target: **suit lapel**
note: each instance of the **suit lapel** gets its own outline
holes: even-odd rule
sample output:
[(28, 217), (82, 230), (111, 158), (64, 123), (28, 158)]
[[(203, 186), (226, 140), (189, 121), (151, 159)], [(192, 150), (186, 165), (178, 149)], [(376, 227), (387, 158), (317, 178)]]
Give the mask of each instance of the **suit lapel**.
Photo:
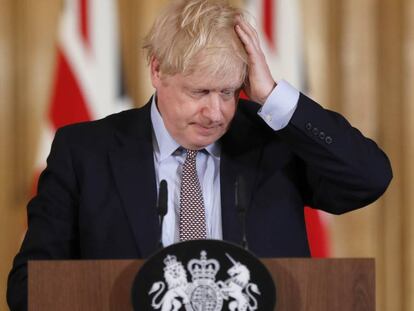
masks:
[(151, 135), (151, 126), (149, 110), (149, 104), (145, 107), (137, 111), (136, 120), (130, 120), (130, 122), (123, 122), (126, 124), (131, 123), (130, 128), (124, 128), (116, 134), (120, 147), (110, 153), (110, 159), (113, 172), (117, 187), (121, 197), (124, 208), (136, 241), (140, 250), (142, 257), (147, 257), (156, 250), (159, 235), (158, 228), (158, 218), (156, 210), (156, 186)]

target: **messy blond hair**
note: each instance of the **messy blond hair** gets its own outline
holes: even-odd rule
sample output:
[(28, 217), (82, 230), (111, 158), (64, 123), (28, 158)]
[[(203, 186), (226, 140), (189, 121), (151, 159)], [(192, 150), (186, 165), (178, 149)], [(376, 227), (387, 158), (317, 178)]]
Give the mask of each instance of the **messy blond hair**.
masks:
[(172, 0), (169, 4), (156, 19), (150, 31), (145, 38), (143, 46), (149, 63), (153, 56), (159, 61), (161, 74), (173, 75), (177, 73), (190, 74), (197, 70), (202, 70), (208, 74), (214, 75), (231, 73), (240, 75), (240, 80), (244, 81), (247, 70), (247, 55), (243, 46), (234, 29), (237, 15), (243, 16), (243, 12), (237, 8), (230, 6), (226, 0)]

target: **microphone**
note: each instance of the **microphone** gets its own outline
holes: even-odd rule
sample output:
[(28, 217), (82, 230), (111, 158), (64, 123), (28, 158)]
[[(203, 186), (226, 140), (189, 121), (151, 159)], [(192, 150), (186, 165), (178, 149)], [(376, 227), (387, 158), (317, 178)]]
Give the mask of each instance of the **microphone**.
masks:
[(160, 233), (159, 244), (159, 248), (163, 248), (162, 237), (162, 232), (164, 216), (167, 214), (168, 208), (168, 188), (166, 180), (162, 179), (159, 185), (159, 192), (157, 206), (157, 211), (158, 215), (160, 218)]
[(245, 180), (240, 175), (236, 180), (234, 185), (235, 189), (235, 204), (241, 226), (242, 232), (242, 247), (246, 250), (248, 250), (248, 245), (246, 231), (246, 214), (247, 210), (248, 200), (246, 196), (247, 191), (246, 186)]

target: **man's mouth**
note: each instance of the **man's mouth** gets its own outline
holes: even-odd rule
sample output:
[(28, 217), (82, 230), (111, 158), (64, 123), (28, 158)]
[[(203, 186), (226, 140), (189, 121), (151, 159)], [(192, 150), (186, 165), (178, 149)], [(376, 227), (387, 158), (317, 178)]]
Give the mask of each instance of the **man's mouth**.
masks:
[(203, 134), (206, 135), (212, 134), (214, 132), (220, 127), (218, 126), (204, 126), (199, 124), (195, 124), (197, 130)]

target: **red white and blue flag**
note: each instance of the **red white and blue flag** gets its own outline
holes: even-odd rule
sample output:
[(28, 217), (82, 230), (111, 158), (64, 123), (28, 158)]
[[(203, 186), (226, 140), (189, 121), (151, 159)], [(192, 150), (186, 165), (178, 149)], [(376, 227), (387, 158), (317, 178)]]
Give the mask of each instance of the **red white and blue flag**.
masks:
[(128, 108), (132, 105), (123, 91), (117, 11), (116, 1), (110, 0), (65, 0), (59, 22), (56, 64), (49, 106), (43, 125), (41, 142), (35, 170), (39, 172), (46, 166), (46, 160), (56, 130), (60, 127), (72, 123), (97, 119)]
[[(306, 90), (306, 75), (304, 59), (304, 43), (303, 34), (301, 1), (297, 0), (245, 0), (245, 8), (252, 16), (254, 20), (252, 21), (259, 34), (263, 50), (273, 76), (277, 80), (284, 79), (300, 90)], [(326, 224), (327, 218), (325, 213), (306, 207), (305, 212), (306, 224), (312, 257), (327, 257), (329, 253), (328, 237)]]

